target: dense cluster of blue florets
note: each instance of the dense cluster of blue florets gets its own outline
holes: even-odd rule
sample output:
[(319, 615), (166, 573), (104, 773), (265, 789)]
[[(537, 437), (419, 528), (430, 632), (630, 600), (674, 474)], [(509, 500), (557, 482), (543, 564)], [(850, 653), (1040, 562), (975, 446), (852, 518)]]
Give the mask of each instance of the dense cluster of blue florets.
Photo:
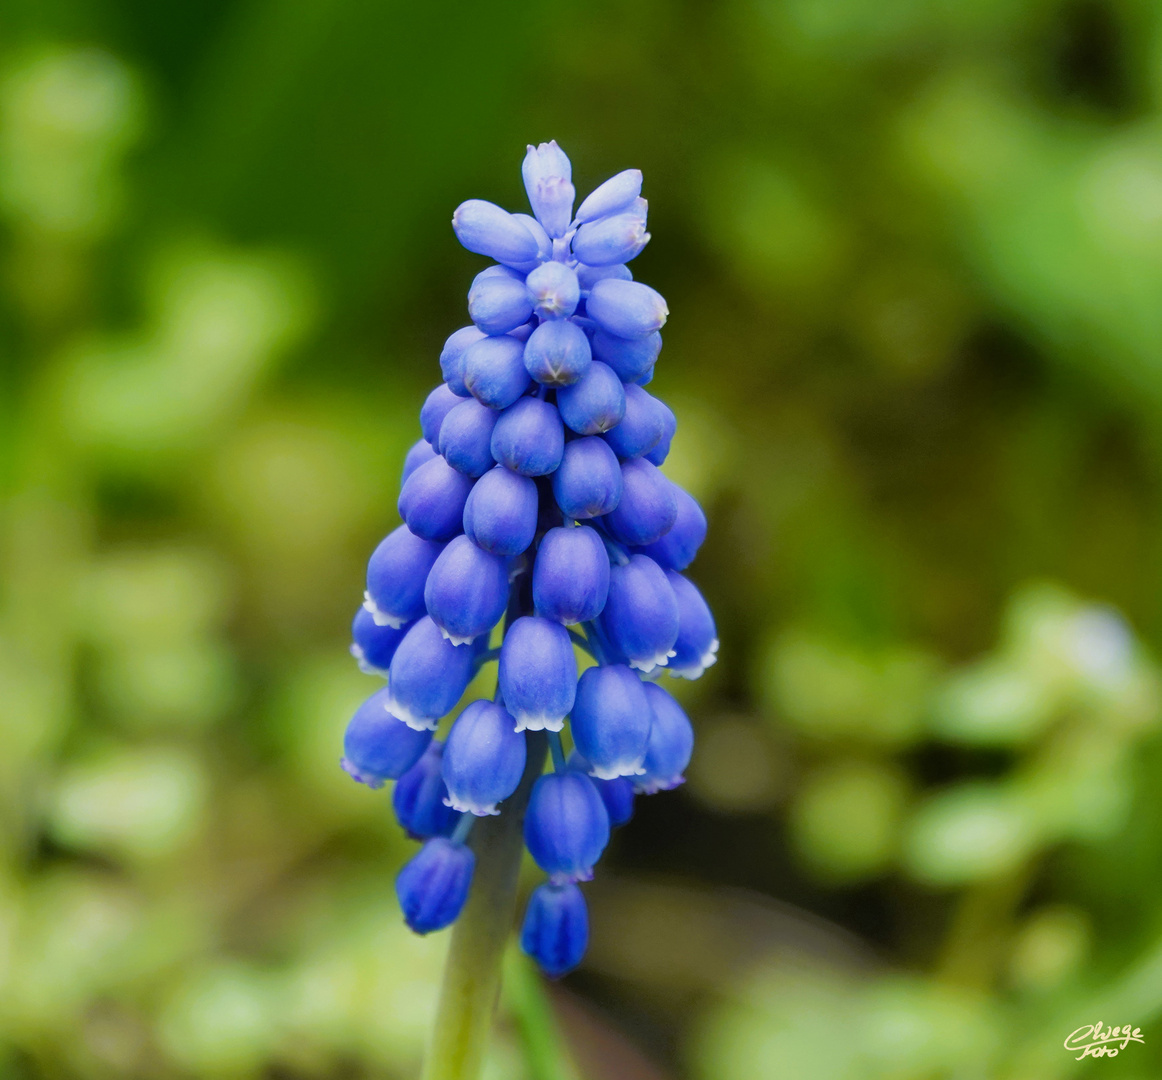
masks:
[[(475, 856), (465, 840), (474, 817), (500, 813), (530, 765), (526, 732), (547, 731), (554, 766), (533, 785), (523, 827), (527, 849), (549, 878), (528, 900), (521, 945), (551, 975), (561, 975), (579, 963), (588, 941), (588, 912), (577, 882), (590, 880), (613, 827), (630, 819), (635, 793), (651, 794), (680, 784), (693, 747), (693, 731), (681, 706), (653, 680), (662, 673), (696, 679), (716, 658), (715, 621), (699, 590), (683, 574), (706, 536), (706, 518), (696, 501), (661, 473), (677, 423), (669, 407), (642, 388), (652, 380), (668, 308), (658, 292), (634, 280), (626, 265), (649, 241), (639, 170), (623, 171), (595, 189), (575, 211), (570, 161), (554, 142), (529, 148), (521, 171), (534, 215), (510, 214), (492, 203), (470, 199), (456, 210), (452, 225), (463, 246), (496, 261), (477, 275), (467, 297), (472, 324), (450, 335), (439, 359), (445, 381), (428, 396), (420, 415), (423, 438), (407, 454), (398, 506), (404, 522), (381, 542), (369, 560), (365, 601), (354, 620), (352, 651), (365, 671), (386, 676), (389, 683), (361, 706), (346, 729), (343, 768), (373, 788), (395, 779), (393, 806), (402, 826), (425, 845), (398, 875), (397, 890), (408, 925), (423, 934), (454, 922), (470, 891)], [(471, 701), (457, 717), (443, 743), (432, 736), (484, 663), (499, 661), (496, 699)], [(567, 759), (559, 737), (567, 719), (574, 748)], [(489, 638), (503, 618), (505, 631), (497, 649)], [(595, 662), (578, 676), (578, 652)]]

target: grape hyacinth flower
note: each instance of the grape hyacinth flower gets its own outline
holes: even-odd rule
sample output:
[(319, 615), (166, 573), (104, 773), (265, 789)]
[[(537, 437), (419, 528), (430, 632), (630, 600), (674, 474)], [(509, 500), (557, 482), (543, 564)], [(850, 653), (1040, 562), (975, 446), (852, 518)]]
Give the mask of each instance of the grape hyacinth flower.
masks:
[[(493, 261), (478, 271), (466, 295), (471, 323), (448, 336), (438, 360), (443, 378), (420, 409), (420, 438), (406, 455), (398, 507), (403, 522), (373, 551), (363, 604), (354, 621), (352, 650), (362, 669), (389, 682), (358, 709), (346, 731), (342, 765), (356, 779), (374, 787), (396, 780), (392, 803), (401, 826), (424, 846), (397, 876), (397, 891), (407, 924), (424, 934), (460, 921), (463, 931), (488, 924), (490, 946), (453, 939), (447, 978), (473, 964), (483, 1010), (498, 965), (522, 841), (547, 877), (527, 902), (520, 945), (553, 978), (580, 964), (589, 935), (587, 907), (578, 883), (590, 880), (614, 828), (630, 821), (634, 798), (680, 785), (693, 748), (693, 728), (679, 703), (655, 682), (663, 674), (693, 680), (715, 661), (719, 641), (711, 609), (687, 571), (706, 535), (706, 516), (696, 500), (662, 472), (677, 425), (673, 412), (651, 391), (668, 311), (664, 299), (625, 266), (649, 243), (640, 171), (627, 169), (597, 187), (577, 208), (570, 161), (554, 141), (529, 148), (522, 169), (532, 217), (474, 198), (457, 207), (451, 225), (462, 246)], [(476, 673), (497, 662), (496, 696), (460, 702)], [(444, 742), (431, 735), (460, 703)], [(463, 994), (449, 993), (440, 1010), (466, 1008)], [(578, 673), (581, 654), (593, 662)]]

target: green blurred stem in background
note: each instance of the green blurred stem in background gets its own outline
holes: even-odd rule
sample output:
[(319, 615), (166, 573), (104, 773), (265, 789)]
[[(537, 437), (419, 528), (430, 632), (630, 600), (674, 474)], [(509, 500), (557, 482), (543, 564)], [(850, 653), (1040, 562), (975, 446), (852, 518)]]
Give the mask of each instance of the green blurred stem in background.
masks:
[(542, 771), (548, 746), (543, 731), (528, 735), (528, 762), (519, 788), (505, 803), (505, 813), (477, 820), (469, 842), (477, 858), (469, 900), (454, 927), (445, 969), (433, 1037), (422, 1080), (477, 1080), (485, 1054), (500, 988), (502, 959), (513, 926), (518, 875), (523, 847), (523, 818), (532, 787)]

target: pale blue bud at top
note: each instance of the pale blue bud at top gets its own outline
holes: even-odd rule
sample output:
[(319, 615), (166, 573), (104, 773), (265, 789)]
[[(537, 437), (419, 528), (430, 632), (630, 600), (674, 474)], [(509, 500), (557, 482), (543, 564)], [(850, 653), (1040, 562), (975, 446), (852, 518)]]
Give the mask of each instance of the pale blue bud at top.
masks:
[(461, 817), (460, 813), (445, 803), (448, 793), (442, 777), (443, 744), (434, 738), (420, 759), (397, 780), (392, 795), (392, 805), (397, 819), (412, 839), (426, 839), (436, 836), (450, 836)]
[(596, 281), (608, 278), (614, 278), (619, 280), (632, 281), (633, 277), (632, 273), (626, 265), (615, 265), (591, 267), (580, 263), (576, 268), (576, 272), (581, 289), (587, 293)]
[(471, 477), (478, 477), (492, 468), (495, 463), (491, 451), (491, 438), (499, 413), (474, 399), (460, 400), (458, 405), (448, 413), (441, 425), (438, 444), (439, 450), (444, 459), (457, 470)]
[(608, 364), (624, 382), (631, 383), (636, 382), (652, 370), (662, 347), (662, 338), (658, 331), (637, 339), (619, 338), (599, 328), (592, 334), (591, 347), (594, 358)]
[(409, 626), (394, 627), (377, 624), (372, 614), (365, 606), (361, 606), (355, 615), (352, 626), (352, 643), (350, 650), (362, 672), (386, 677), (392, 656)]
[(436, 730), (439, 719), (451, 710), (465, 690), (473, 674), (475, 656), (473, 647), (452, 645), (431, 617), (425, 616), (414, 625), (397, 648), (389, 670), (388, 707), (393, 714), (412, 728)]
[(512, 215), (490, 202), (475, 199), (465, 201), (455, 210), (452, 222), (453, 228), (460, 243), (470, 251), (490, 257), (498, 262), (515, 265), (529, 262), (535, 259), (538, 253), (537, 241), (529, 230)]
[(498, 676), (499, 686), (505, 706), (516, 722), (516, 730), (540, 730), (561, 731), (565, 717), (573, 706), (577, 680), (576, 659), (568, 633), (562, 624), (534, 616), (524, 616), (512, 623), (501, 645)]
[(521, 929), (521, 948), (551, 978), (559, 978), (578, 966), (586, 951), (589, 937), (589, 921), (586, 903), (577, 884), (568, 883), (563, 885), (543, 884), (533, 891), (529, 899)]
[(418, 537), (405, 525), (401, 525), (380, 542), (369, 559), (367, 573), (366, 608), (378, 625), (398, 628), (424, 614), (423, 591), (427, 576), (443, 545)]
[(611, 567), (610, 584), (606, 605), (600, 618), (600, 626), (613, 647), (628, 660), (630, 666), (647, 673), (659, 666), (665, 666), (673, 652), (679, 629), (679, 612), (676, 598), (661, 568), (646, 556), (636, 554), (631, 556), (626, 564)]
[(679, 611), (679, 632), (674, 647), (674, 654), (666, 668), (671, 676), (694, 680), (700, 677), (706, 669), (716, 662), (719, 644), (715, 622), (709, 606), (696, 586), (686, 578), (674, 571), (667, 571), (666, 575), (677, 599)]
[(610, 570), (604, 543), (595, 531), (587, 526), (553, 528), (545, 533), (539, 545), (533, 569), (532, 590), (534, 606), (538, 615), (567, 625), (589, 621), (596, 618), (604, 607), (608, 590)]
[(437, 451), (426, 439), (421, 438), (410, 448), (406, 454), (401, 476), (401, 486), (418, 467), (437, 456)]
[(526, 284), (528, 295), (534, 311), (541, 319), (560, 319), (573, 315), (580, 298), (580, 286), (576, 272), (564, 263), (550, 261), (544, 263), (528, 274)]
[(524, 823), (525, 843), (534, 860), (555, 884), (592, 880), (594, 867), (609, 841), (609, 818), (601, 797), (589, 777), (577, 771), (567, 771), (542, 775), (534, 785)]
[(626, 665), (615, 664), (590, 668), (583, 673), (579, 681), (571, 717), (571, 729), (577, 750), (589, 764), (592, 776), (604, 779), (635, 775), (641, 772), (651, 721), (650, 708), (638, 675)]
[(669, 532), (676, 519), (677, 503), (675, 487), (653, 464), (643, 458), (624, 461), (621, 466), (623, 482), (621, 498), (618, 505), (605, 519), (605, 523), (616, 539), (629, 546), (638, 547), (655, 542)]
[(431, 391), (421, 409), (420, 419), (423, 436), (432, 446), (437, 446), (439, 431), (445, 417), (462, 399), (451, 391), (446, 383), (442, 383)]
[(443, 776), (449, 792), (449, 805), (457, 810), (483, 816), (500, 813), (496, 806), (516, 790), (524, 771), (527, 753), (525, 736), (515, 730), (515, 719), (500, 705), (483, 699), (468, 704), (456, 720), (448, 737), (443, 766)]
[(530, 397), (520, 399), (501, 414), (493, 431), (491, 445), (492, 457), (507, 468), (526, 476), (541, 476), (555, 472), (561, 464), (564, 451), (564, 432), (558, 409), (545, 401)]
[(440, 356), (440, 365), (443, 376), (450, 389), (460, 397), (470, 397), (470, 392), (464, 384), (463, 375), (463, 355), (467, 347), (486, 337), (485, 333), (473, 325), (461, 328), (449, 336), (446, 341)]
[(538, 513), (538, 493), (534, 480), (498, 465), (479, 480), (466, 502), (464, 514), (464, 530), (479, 547), (498, 556), (518, 556), (531, 545), (536, 532)]
[(442, 929), (457, 919), (468, 897), (475, 864), (475, 855), (469, 848), (444, 837), (435, 837), (425, 843), (418, 853), (401, 869), (396, 880), (396, 893), (407, 925), (416, 933), (425, 934)]
[(584, 331), (570, 319), (552, 319), (544, 322), (535, 329), (525, 347), (524, 364), (527, 371), (539, 384), (562, 387), (575, 383), (585, 375), (591, 363), (590, 344)]
[(621, 381), (610, 367), (598, 361), (592, 361), (579, 381), (558, 390), (557, 405), (565, 424), (580, 435), (596, 435), (608, 431), (620, 423), (626, 409), (624, 388)]
[(532, 314), (533, 305), (523, 280), (509, 275), (491, 274), (486, 270), (475, 278), (468, 294), (468, 307), (470, 316), (477, 327), (488, 335), (504, 334), (529, 320)]
[(582, 519), (601, 516), (615, 509), (621, 496), (622, 472), (616, 456), (605, 441), (597, 437), (590, 436), (576, 439), (566, 445), (561, 464), (552, 477), (552, 487), (557, 504), (567, 519)]
[(707, 522), (704, 512), (696, 500), (678, 485), (673, 485), (677, 504), (677, 513), (673, 527), (659, 540), (642, 548), (642, 553), (649, 556), (665, 569), (680, 571), (685, 569), (694, 559), (706, 536)]
[(504, 559), (481, 549), (468, 536), (460, 535), (450, 542), (437, 559), (428, 576), (424, 596), (428, 614), (453, 645), (465, 645), (491, 630), (504, 614), (508, 595), (508, 568)]
[(437, 456), (415, 470), (401, 488), (397, 506), (400, 514), (412, 532), (423, 539), (434, 541), (447, 541), (462, 531), (463, 507), (473, 483), (472, 479), (452, 467), (441, 457)]
[(581, 226), (574, 237), (571, 245), (574, 256), (581, 262), (590, 266), (618, 265), (630, 261), (644, 249), (650, 238), (642, 218), (632, 213), (623, 213), (601, 218)]
[(645, 773), (637, 778), (636, 787), (639, 792), (649, 794), (674, 788), (684, 782), (683, 773), (689, 762), (694, 744), (694, 731), (683, 709), (669, 693), (653, 683), (645, 683), (644, 687), (653, 717), (644, 764)]
[(485, 338), (466, 349), (464, 356), (464, 383), (475, 399), (494, 409), (502, 410), (519, 399), (529, 384), (529, 376), (525, 368), (523, 356), (525, 344), (511, 334)]
[(538, 246), (536, 259), (528, 264), (523, 264), (515, 268), (522, 270), (526, 274), (535, 268), (539, 263), (552, 258), (554, 247), (553, 241), (540, 223), (532, 216), (521, 213), (517, 213), (512, 216), (519, 220), (535, 238)]
[(655, 447), (644, 456), (646, 460), (657, 466), (661, 466), (668, 456), (672, 439), (676, 431), (677, 421), (672, 411), (664, 403), (658, 402), (662, 406), (665, 431), (662, 438)]
[(530, 202), (533, 206), (536, 217), (542, 224), (550, 237), (557, 239), (564, 237), (569, 227), (575, 196), (575, 189), (571, 182), (560, 177), (551, 177), (537, 183), (534, 194), (530, 195)]
[(344, 756), (341, 762), (342, 768), (356, 780), (378, 789), (386, 780), (399, 778), (418, 761), (431, 739), (431, 732), (415, 730), (388, 711), (389, 689), (385, 687), (372, 696), (360, 706), (347, 726), (344, 738)]
[(604, 182), (591, 192), (582, 202), (576, 213), (575, 221), (580, 224), (621, 211), (631, 206), (640, 195), (642, 184), (642, 172), (637, 169), (627, 169)]
[(571, 163), (553, 140), (535, 147), (529, 146), (522, 167), (522, 175), (526, 191), (535, 216), (551, 237), (562, 237), (570, 224), (575, 193), (571, 180)]
[(594, 283), (586, 302), (586, 315), (601, 328), (618, 337), (629, 338), (645, 337), (661, 328), (665, 323), (668, 313), (665, 301), (657, 292), (648, 286), (638, 282), (607, 278)]
[(620, 424), (605, 434), (605, 439), (619, 458), (624, 460), (640, 457), (653, 448), (663, 436), (665, 429), (664, 406), (639, 386), (631, 385), (624, 386), (625, 412)]
[(536, 146), (528, 145), (525, 157), (522, 162), (522, 178), (527, 192), (531, 195), (531, 189), (538, 182), (551, 177), (559, 177), (570, 181), (572, 176), (570, 160), (554, 139)]

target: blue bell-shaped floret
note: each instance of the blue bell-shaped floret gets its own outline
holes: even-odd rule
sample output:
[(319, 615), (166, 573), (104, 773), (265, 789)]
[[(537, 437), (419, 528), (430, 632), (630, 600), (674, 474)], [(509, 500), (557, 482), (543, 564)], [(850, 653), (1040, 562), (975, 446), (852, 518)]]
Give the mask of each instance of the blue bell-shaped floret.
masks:
[(612, 566), (607, 601), (600, 619), (601, 628), (617, 652), (627, 660), (630, 666), (647, 673), (659, 666), (665, 666), (672, 655), (679, 631), (679, 609), (674, 593), (661, 568), (648, 557), (634, 554), (625, 565)]
[(407, 924), (415, 932), (424, 934), (445, 928), (457, 919), (468, 897), (475, 864), (475, 856), (469, 848), (444, 837), (437, 837), (427, 841), (417, 854), (400, 871), (396, 880), (396, 893)]
[(366, 700), (355, 713), (348, 725), (344, 737), (344, 756), (340, 764), (351, 777), (373, 788), (379, 788), (387, 779), (397, 779), (417, 762), (431, 740), (431, 731), (413, 729), (388, 711), (389, 692), (386, 686)]
[(673, 483), (650, 462), (639, 457), (622, 463), (622, 493), (618, 505), (604, 520), (611, 534), (623, 543), (633, 548), (658, 541), (672, 528), (677, 516), (677, 499)]
[(368, 562), (365, 606), (377, 624), (397, 629), (421, 616), (425, 611), (423, 595), (427, 577), (444, 545), (417, 536), (405, 525), (400, 525), (377, 546)]
[(426, 839), (436, 836), (450, 836), (462, 815), (446, 803), (448, 792), (442, 777), (444, 743), (433, 739), (419, 760), (397, 780), (392, 795), (392, 803), (396, 818), (412, 839)]
[(400, 481), (401, 487), (415, 470), (437, 455), (437, 450), (425, 439), (421, 438), (409, 448), (405, 458)]
[(646, 682), (643, 686), (651, 707), (652, 721), (646, 756), (643, 763), (644, 773), (635, 779), (637, 790), (647, 794), (674, 788), (684, 782), (684, 771), (691, 757), (694, 741), (693, 729), (685, 712), (673, 697), (656, 684)]
[(548, 402), (531, 397), (524, 397), (502, 412), (493, 431), (491, 443), (492, 454), (497, 462), (522, 475), (533, 477), (551, 474), (561, 465), (565, 445), (563, 424), (556, 408)]
[(647, 285), (637, 282), (606, 278), (594, 283), (586, 302), (586, 315), (601, 329), (619, 338), (643, 338), (661, 329), (668, 315), (668, 309), (662, 296)]
[(589, 371), (592, 359), (590, 343), (584, 331), (573, 321), (566, 319), (545, 321), (534, 330), (525, 346), (523, 360), (526, 372), (541, 385), (563, 388), (578, 383)]
[(452, 467), (472, 478), (481, 476), (495, 465), (491, 450), (492, 435), (500, 413), (480, 403), (473, 398), (460, 401), (445, 417), (440, 429), (438, 445), (439, 452)]
[(591, 775), (604, 779), (641, 774), (652, 719), (650, 708), (639, 676), (624, 664), (591, 667), (581, 675), (571, 716), (571, 729), (577, 750), (589, 764)]
[(498, 465), (479, 479), (466, 502), (463, 521), (465, 532), (482, 549), (500, 556), (518, 556), (531, 545), (536, 531), (538, 515), (538, 491), (534, 480)]
[(466, 349), (464, 355), (464, 382), (471, 394), (484, 405), (497, 410), (503, 410), (517, 401), (528, 387), (530, 378), (524, 364), (525, 342), (511, 333), (499, 336), (486, 337)]
[(561, 464), (552, 477), (552, 489), (561, 512), (567, 519), (584, 519), (602, 516), (615, 509), (620, 499), (622, 490), (622, 471), (614, 453), (603, 439), (594, 435), (576, 439), (566, 444)]
[(620, 423), (604, 435), (605, 439), (619, 459), (626, 460), (640, 457), (652, 450), (665, 434), (664, 405), (641, 387), (632, 384), (624, 386), (625, 412)]
[(665, 569), (679, 571), (686, 569), (694, 559), (705, 538), (707, 530), (707, 520), (701, 507), (691, 495), (677, 485), (673, 485), (677, 506), (675, 521), (670, 530), (658, 540), (642, 548), (642, 553), (649, 556)]
[(514, 719), (502, 705), (479, 699), (468, 705), (453, 724), (444, 753), (443, 774), (449, 795), (449, 804), (457, 810), (483, 816), (499, 813), (497, 805), (512, 794), (518, 786), (526, 764), (526, 738), (516, 731)]
[(491, 630), (504, 614), (508, 597), (508, 567), (504, 558), (480, 549), (466, 534), (451, 541), (444, 549), (430, 571), (425, 589), (425, 603), (428, 614), (453, 645), (465, 645)]
[(625, 210), (633, 204), (640, 195), (643, 181), (642, 172), (637, 169), (627, 169), (608, 179), (591, 192), (582, 202), (576, 213), (575, 222), (581, 224)]
[(576, 382), (557, 391), (557, 405), (566, 426), (581, 435), (597, 435), (610, 431), (620, 423), (625, 413), (626, 397), (622, 382), (609, 366), (595, 360), (588, 365), (584, 375)]
[(410, 628), (410, 623), (398, 628), (377, 624), (369, 609), (361, 606), (353, 619), (351, 652), (363, 672), (386, 677), (391, 660), (399, 643)]
[(609, 817), (599, 793), (589, 777), (577, 771), (567, 771), (542, 775), (534, 785), (524, 823), (525, 843), (534, 860), (555, 884), (591, 880), (594, 867), (609, 841)]
[(398, 501), (398, 510), (411, 532), (422, 539), (438, 542), (447, 541), (462, 531), (463, 508), (473, 483), (472, 479), (455, 469), (441, 457), (437, 456), (419, 467), (408, 478), (402, 487)]
[(453, 645), (430, 616), (424, 616), (410, 629), (397, 649), (389, 671), (388, 699), (391, 712), (410, 726), (422, 730), (436, 730), (439, 719), (450, 711), (466, 689), (474, 670), (474, 649), (469, 645)]
[(604, 608), (608, 591), (610, 574), (609, 560), (604, 543), (596, 532), (588, 526), (552, 528), (541, 538), (533, 568), (532, 589), (534, 607), (538, 615), (567, 625), (589, 621), (596, 618)]
[(674, 676), (693, 680), (699, 678), (705, 670), (716, 662), (719, 644), (714, 617), (702, 594), (692, 582), (674, 571), (667, 571), (666, 576), (678, 602), (679, 612), (679, 634), (674, 646), (674, 654), (667, 666), (667, 673)]
[(551, 261), (544, 263), (527, 275), (526, 288), (535, 312), (542, 320), (562, 320), (573, 314), (577, 307), (580, 297), (580, 284), (575, 270), (561, 262)]
[(453, 228), (460, 243), (468, 250), (494, 259), (502, 264), (518, 266), (531, 262), (538, 257), (538, 243), (531, 231), (515, 216), (490, 202), (474, 199), (465, 201), (455, 210), (452, 222)]
[(509, 627), (501, 646), (498, 670), (499, 685), (505, 707), (515, 720), (517, 731), (532, 730), (560, 731), (566, 716), (573, 706), (577, 682), (576, 658), (567, 630), (560, 623), (534, 616), (524, 616), (514, 621)]
[(558, 978), (577, 967), (586, 952), (589, 936), (588, 913), (585, 901), (577, 885), (569, 883), (560, 885), (544, 884), (535, 889), (529, 899), (522, 926), (520, 939), (522, 950), (535, 961), (550, 978)]

